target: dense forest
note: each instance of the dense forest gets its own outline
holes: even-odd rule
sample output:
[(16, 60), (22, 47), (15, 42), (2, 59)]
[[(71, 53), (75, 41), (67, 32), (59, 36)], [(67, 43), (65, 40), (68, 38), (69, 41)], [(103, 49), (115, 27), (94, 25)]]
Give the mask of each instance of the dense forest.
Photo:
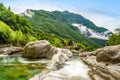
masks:
[(10, 11), (10, 9), (6, 9), (3, 4), (0, 4), (0, 43), (3, 43), (1, 44), (5, 43), (10, 44), (17, 45), (21, 46), (19, 45), (25, 45), (27, 42), (37, 40), (36, 38), (31, 35), (33, 32), (28, 21), (26, 21), (28, 20), (21, 17), (18, 15), (17, 15)]
[[(90, 28), (96, 29), (99, 32), (103, 31), (106, 29), (99, 27), (98, 27), (92, 23), (92, 22), (87, 19), (86, 19), (79, 15), (67, 12), (67, 11), (62, 12), (56, 11), (51, 12), (42, 10), (31, 10), (34, 12), (34, 16), (30, 17), (23, 15), (21, 16), (17, 14), (15, 14), (10, 10), (10, 6), (9, 8), (4, 7), (4, 5), (2, 4), (0, 4), (0, 44), (10, 44), (18, 46), (23, 46), (28, 42), (37, 40), (41, 40), (45, 39), (49, 41), (52, 45), (57, 47), (72, 46), (76, 44), (77, 46), (77, 47), (81, 48), (85, 50), (92, 50), (96, 48), (105, 46), (95, 42), (100, 40), (95, 40), (88, 38), (81, 34), (77, 28), (72, 26), (71, 23), (80, 22), (78, 23), (83, 23)], [(112, 44), (109, 42), (108, 40), (108, 44)], [(110, 36), (110, 40), (111, 38), (113, 36)], [(116, 33), (115, 35), (117, 35)]]

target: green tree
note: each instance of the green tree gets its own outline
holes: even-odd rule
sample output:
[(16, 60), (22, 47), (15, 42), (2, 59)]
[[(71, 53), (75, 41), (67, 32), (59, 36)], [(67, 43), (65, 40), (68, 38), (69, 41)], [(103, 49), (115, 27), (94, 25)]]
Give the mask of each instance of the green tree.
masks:
[(115, 34), (113, 34), (110, 36), (108, 42), (107, 40), (107, 45), (115, 45), (120, 44), (120, 28), (116, 28), (118, 29), (115, 29)]

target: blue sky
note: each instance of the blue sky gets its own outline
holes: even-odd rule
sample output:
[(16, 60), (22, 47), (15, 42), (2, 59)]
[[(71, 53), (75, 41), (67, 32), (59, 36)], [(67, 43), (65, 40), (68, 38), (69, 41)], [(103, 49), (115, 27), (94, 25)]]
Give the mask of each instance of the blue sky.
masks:
[(59, 10), (62, 11), (67, 10), (71, 12), (77, 13), (82, 15), (86, 18), (90, 19), (92, 21), (97, 25), (103, 27), (105, 27), (111, 30), (112, 31), (114, 31), (115, 28), (120, 27), (120, 4), (119, 6), (120, 0), (0, 0), (0, 2), (2, 2), (6, 7), (11, 6), (11, 9), (16, 13), (20, 13), (24, 11), (24, 10), (29, 8), (32, 9), (42, 9), (51, 11), (55, 10)]

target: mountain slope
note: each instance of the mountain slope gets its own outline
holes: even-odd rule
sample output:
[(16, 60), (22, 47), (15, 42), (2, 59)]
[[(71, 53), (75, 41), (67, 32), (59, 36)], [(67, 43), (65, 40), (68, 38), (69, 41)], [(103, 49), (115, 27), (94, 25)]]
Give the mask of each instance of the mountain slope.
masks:
[(13, 13), (13, 12), (8, 9), (4, 7), (4, 5), (0, 3), (0, 44), (10, 44), (19, 46), (24, 45), (28, 42), (30, 41), (37, 40), (35, 37), (31, 36), (31, 35), (33, 32), (31, 27), (28, 21), (26, 21), (28, 20), (18, 15)]
[(83, 34), (89, 37), (90, 38), (95, 38), (104, 40), (108, 40), (109, 36), (113, 33), (112, 32), (105, 28), (96, 26), (94, 23), (89, 20), (85, 18), (80, 15), (73, 13), (67, 12), (69, 11), (66, 11), (62, 12), (62, 13), (72, 25), (76, 27), (80, 30), (81, 34)]
[[(57, 36), (51, 34), (51, 35), (48, 34), (44, 32), (37, 32), (34, 30), (32, 28), (28, 20), (29, 19), (23, 18), (23, 17), (16, 14), (11, 11), (9, 7), (8, 10), (1, 2), (0, 4), (0, 44), (11, 44), (17, 46), (15, 45), (20, 46), (24, 46), (27, 42), (36, 40), (45, 39), (49, 41), (50, 43), (51, 41), (51, 44), (58, 47), (62, 47), (69, 42), (67, 41), (69, 40), (65, 40), (61, 39)], [(29, 16), (30, 18), (30, 15)]]
[[(6, 34), (4, 34), (4, 28), (6, 29), (8, 28), (3, 27), (1, 28), (1, 32), (0, 37), (1, 35), (1, 41), (0, 43), (6, 43), (16, 45), (23, 45), (30, 41), (34, 40), (38, 40), (45, 39), (49, 41), (52, 45), (59, 47), (63, 47), (67, 45), (78, 45), (78, 47), (83, 48), (85, 50), (92, 50), (94, 48), (102, 47), (103, 45), (96, 43), (95, 40), (91, 39), (87, 36), (85, 36), (82, 34), (81, 34), (80, 30), (76, 27), (72, 25), (73, 23), (69, 21), (65, 15), (64, 16), (64, 12), (56, 11), (48, 12), (50, 11), (38, 10), (34, 10), (28, 9), (24, 12), (21, 14), (20, 14), (21, 16), (18, 15), (13, 13), (10, 9), (6, 9), (3, 4), (0, 4), (0, 21), (2, 22), (0, 25), (1, 27), (3, 22), (3, 24), (4, 24), (8, 26), (11, 30), (9, 34), (5, 31)], [(13, 35), (11, 36), (11, 33)]]
[[(33, 28), (32, 30), (32, 28), (28, 20), (29, 19), (26, 19), (14, 13), (10, 10), (10, 7), (9, 9), (5, 8), (3, 4), (1, 2), (0, 4), (0, 44), (10, 44), (14, 45), (21, 46), (25, 45), (27, 42), (37, 40), (39, 39), (40, 40), (46, 39), (47, 40), (53, 45), (57, 47), (62, 47), (68, 44), (70, 40), (66, 39), (63, 39), (58, 36), (44, 32), (39, 31), (40, 30), (38, 29), (34, 30)], [(82, 47), (85, 48), (84, 44)], [(26, 14), (28, 15), (27, 12)], [(35, 30), (39, 30), (37, 31)], [(29, 16), (30, 18), (30, 15)]]
[(2, 3), (0, 3), (0, 20), (2, 21), (11, 27), (11, 29), (13, 29), (15, 31), (21, 30), (23, 33), (30, 33), (32, 31), (30, 25), (31, 24), (27, 21), (28, 20), (18, 15), (13, 13), (11, 10), (7, 9), (6, 9)]
[(67, 18), (70, 23), (74, 23), (81, 24), (87, 27), (88, 28), (89, 28), (97, 32), (103, 32), (107, 30), (106, 28), (96, 26), (94, 23), (89, 20), (78, 14), (67, 12), (69, 11), (65, 11), (61, 13)]
[[(27, 18), (27, 20), (28, 18), (30, 22), (33, 29), (38, 32), (44, 32), (49, 34), (53, 34), (62, 38), (74, 40), (78, 42), (82, 43), (88, 46), (97, 47), (95, 48), (100, 47), (101, 47), (103, 46), (95, 42), (96, 41), (91, 39), (87, 36), (85, 36), (79, 32), (81, 31), (76, 27), (75, 27), (71, 24), (75, 23), (79, 23), (78, 22), (82, 24), (84, 23), (84, 25), (89, 23), (90, 25), (88, 26), (87, 24), (87, 26), (93, 30), (96, 30), (98, 32), (106, 31), (107, 29), (98, 27), (94, 25), (93, 23), (86, 19), (81, 16), (83, 18), (79, 18), (80, 15), (74, 14), (72, 12), (72, 15), (73, 17), (71, 17), (71, 13), (65, 11), (65, 12), (56, 11), (48, 12), (50, 11), (39, 10), (35, 10), (27, 9), (26, 11), (21, 14), (19, 14)], [(77, 22), (77, 19), (81, 19), (79, 20)], [(70, 16), (68, 15), (69, 13), (70, 15)], [(74, 16), (76, 17), (75, 19), (74, 17)], [(93, 25), (91, 26), (90, 26), (91, 24)], [(74, 18), (74, 19), (72, 19), (72, 18)]]

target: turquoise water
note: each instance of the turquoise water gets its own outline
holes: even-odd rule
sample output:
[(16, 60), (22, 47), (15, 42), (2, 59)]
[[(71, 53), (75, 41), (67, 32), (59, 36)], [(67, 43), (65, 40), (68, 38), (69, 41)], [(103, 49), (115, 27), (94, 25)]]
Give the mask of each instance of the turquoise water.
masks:
[[(52, 71), (52, 74), (55, 75), (62, 76), (67, 79), (72, 80), (82, 80), (80, 79), (85, 80), (90, 80), (88, 75), (88, 71), (89, 69), (82, 61), (79, 56), (73, 56), (70, 60), (66, 61), (64, 67), (59, 70), (55, 71)], [(39, 63), (37, 64), (42, 63), (46, 64), (50, 62), (50, 60), (44, 59), (31, 59), (23, 58), (21, 54), (14, 54), (16, 55), (11, 55), (3, 57), (0, 58), (0, 63), (4, 63), (4, 64), (8, 63), (12, 63), (17, 62), (30, 64), (28, 63)]]

